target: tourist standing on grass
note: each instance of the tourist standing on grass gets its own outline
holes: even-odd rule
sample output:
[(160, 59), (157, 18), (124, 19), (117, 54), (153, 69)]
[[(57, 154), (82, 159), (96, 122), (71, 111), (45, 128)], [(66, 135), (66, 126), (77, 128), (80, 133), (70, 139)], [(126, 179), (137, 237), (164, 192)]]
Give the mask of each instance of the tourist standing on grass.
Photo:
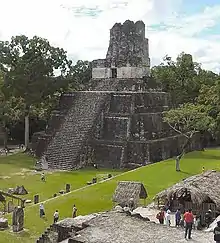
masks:
[(44, 172), (41, 174), (41, 181), (45, 182), (46, 180)]
[(214, 232), (214, 240), (216, 243), (220, 243), (220, 220), (219, 222), (218, 220), (217, 225), (214, 229), (213, 234)]
[(194, 220), (194, 215), (193, 217), (192, 211), (190, 208), (187, 213), (186, 211), (185, 215), (184, 213), (185, 228), (185, 240), (187, 237), (187, 233), (188, 235), (188, 239), (191, 239), (191, 233)]
[(75, 205), (75, 203), (73, 207), (72, 217), (75, 218), (77, 214), (77, 209)]
[(170, 226), (171, 224), (171, 214), (170, 216), (171, 212), (169, 209), (168, 209), (165, 215), (166, 223), (167, 226)]
[(176, 213), (175, 214), (175, 219), (176, 227), (179, 227), (180, 225), (181, 218), (181, 214), (180, 209), (177, 209)]
[(165, 214), (163, 209), (161, 208), (160, 212), (156, 215), (156, 217), (159, 221), (160, 224), (164, 224), (164, 220)]
[(45, 212), (43, 203), (41, 203), (39, 207), (40, 213), (40, 217), (41, 219), (44, 215), (45, 217)]
[(54, 214), (54, 223), (57, 223), (59, 218), (59, 213), (57, 209)]
[(97, 169), (98, 169), (98, 168), (97, 164), (94, 164), (94, 168)]

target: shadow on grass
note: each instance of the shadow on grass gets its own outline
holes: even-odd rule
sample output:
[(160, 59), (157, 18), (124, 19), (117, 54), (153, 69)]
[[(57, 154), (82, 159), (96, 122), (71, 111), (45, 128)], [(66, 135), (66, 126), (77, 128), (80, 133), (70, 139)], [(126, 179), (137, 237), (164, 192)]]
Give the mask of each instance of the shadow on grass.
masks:
[(191, 154), (187, 154), (186, 158), (198, 159), (202, 159), (205, 160), (203, 159), (212, 160), (220, 160), (220, 155), (216, 155), (207, 153), (201, 153), (203, 154), (199, 153), (193, 153)]
[(0, 165), (12, 165), (17, 168), (21, 167), (24, 168), (30, 169), (30, 167), (33, 167), (35, 163), (36, 159), (29, 155), (25, 154), (24, 154), (20, 152), (20, 153), (13, 154), (9, 156), (0, 156)]
[(31, 233), (29, 231), (25, 230), (17, 234), (21, 237), (30, 237), (31, 235)]
[(42, 217), (42, 221), (43, 220), (46, 222), (48, 222), (48, 220), (46, 216)]
[(20, 237), (23, 238), (24, 237), (28, 238), (32, 235), (31, 234), (28, 229), (25, 229), (20, 232), (18, 232), (16, 233), (11, 230), (8, 232), (9, 234), (16, 237)]
[(178, 173), (189, 176), (193, 176), (195, 174), (184, 171), (179, 171), (181, 172), (176, 172)]
[(195, 151), (187, 153), (184, 157), (188, 159), (199, 159), (216, 160), (220, 160), (220, 156), (219, 154), (220, 148), (215, 148), (215, 149), (218, 154), (215, 154), (215, 152), (211, 147), (210, 149), (206, 149), (203, 151)]

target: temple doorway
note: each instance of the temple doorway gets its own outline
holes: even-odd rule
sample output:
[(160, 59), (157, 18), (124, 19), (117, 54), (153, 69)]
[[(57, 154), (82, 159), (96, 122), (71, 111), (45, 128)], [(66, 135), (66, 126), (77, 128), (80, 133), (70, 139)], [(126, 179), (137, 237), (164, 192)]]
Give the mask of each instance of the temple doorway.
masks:
[(111, 68), (111, 77), (113, 78), (117, 78), (117, 68)]

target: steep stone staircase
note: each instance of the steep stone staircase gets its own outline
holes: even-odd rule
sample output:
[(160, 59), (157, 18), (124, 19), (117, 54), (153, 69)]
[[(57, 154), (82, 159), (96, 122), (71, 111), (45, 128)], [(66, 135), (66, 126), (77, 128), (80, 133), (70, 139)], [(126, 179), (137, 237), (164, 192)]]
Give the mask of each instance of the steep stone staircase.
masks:
[(54, 169), (70, 170), (75, 169), (80, 167), (78, 157), (86, 140), (88, 139), (92, 130), (96, 120), (105, 104), (111, 94), (108, 92), (102, 92), (102, 90), (109, 91), (116, 90), (119, 83), (119, 79), (105, 79), (103, 80), (99, 80), (93, 88), (93, 91), (84, 91), (74, 92), (74, 101), (72, 105), (68, 110), (65, 117), (54, 130), (50, 140), (46, 145), (45, 149), (42, 155), (46, 156), (49, 168)]
[(75, 101), (75, 105), (71, 108), (67, 114), (63, 123), (48, 146), (47, 150), (45, 154), (47, 158), (48, 162), (49, 168), (69, 170), (73, 169), (78, 166), (77, 158), (85, 140), (86, 140), (101, 109), (103, 104), (105, 103), (106, 96), (110, 94), (106, 93), (100, 92), (94, 92), (77, 92), (77, 96)]

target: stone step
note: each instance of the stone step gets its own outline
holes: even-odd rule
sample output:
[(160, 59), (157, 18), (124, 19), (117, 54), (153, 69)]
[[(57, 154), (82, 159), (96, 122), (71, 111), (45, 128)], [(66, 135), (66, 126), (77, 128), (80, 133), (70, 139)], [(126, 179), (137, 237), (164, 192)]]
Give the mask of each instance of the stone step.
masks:
[[(101, 110), (102, 106), (104, 103), (107, 97), (110, 97), (111, 93), (97, 92), (77, 92), (74, 104), (69, 110), (59, 130), (55, 134), (48, 146), (48, 148), (45, 154), (47, 156), (48, 160), (49, 167), (54, 167), (66, 169), (73, 168), (78, 164), (78, 157), (81, 151), (82, 146), (88, 137), (91, 133), (94, 123)], [(110, 82), (113, 80), (109, 80), (106, 85), (107, 88), (116, 85), (117, 81), (113, 84)], [(56, 113), (59, 114), (59, 112)]]

